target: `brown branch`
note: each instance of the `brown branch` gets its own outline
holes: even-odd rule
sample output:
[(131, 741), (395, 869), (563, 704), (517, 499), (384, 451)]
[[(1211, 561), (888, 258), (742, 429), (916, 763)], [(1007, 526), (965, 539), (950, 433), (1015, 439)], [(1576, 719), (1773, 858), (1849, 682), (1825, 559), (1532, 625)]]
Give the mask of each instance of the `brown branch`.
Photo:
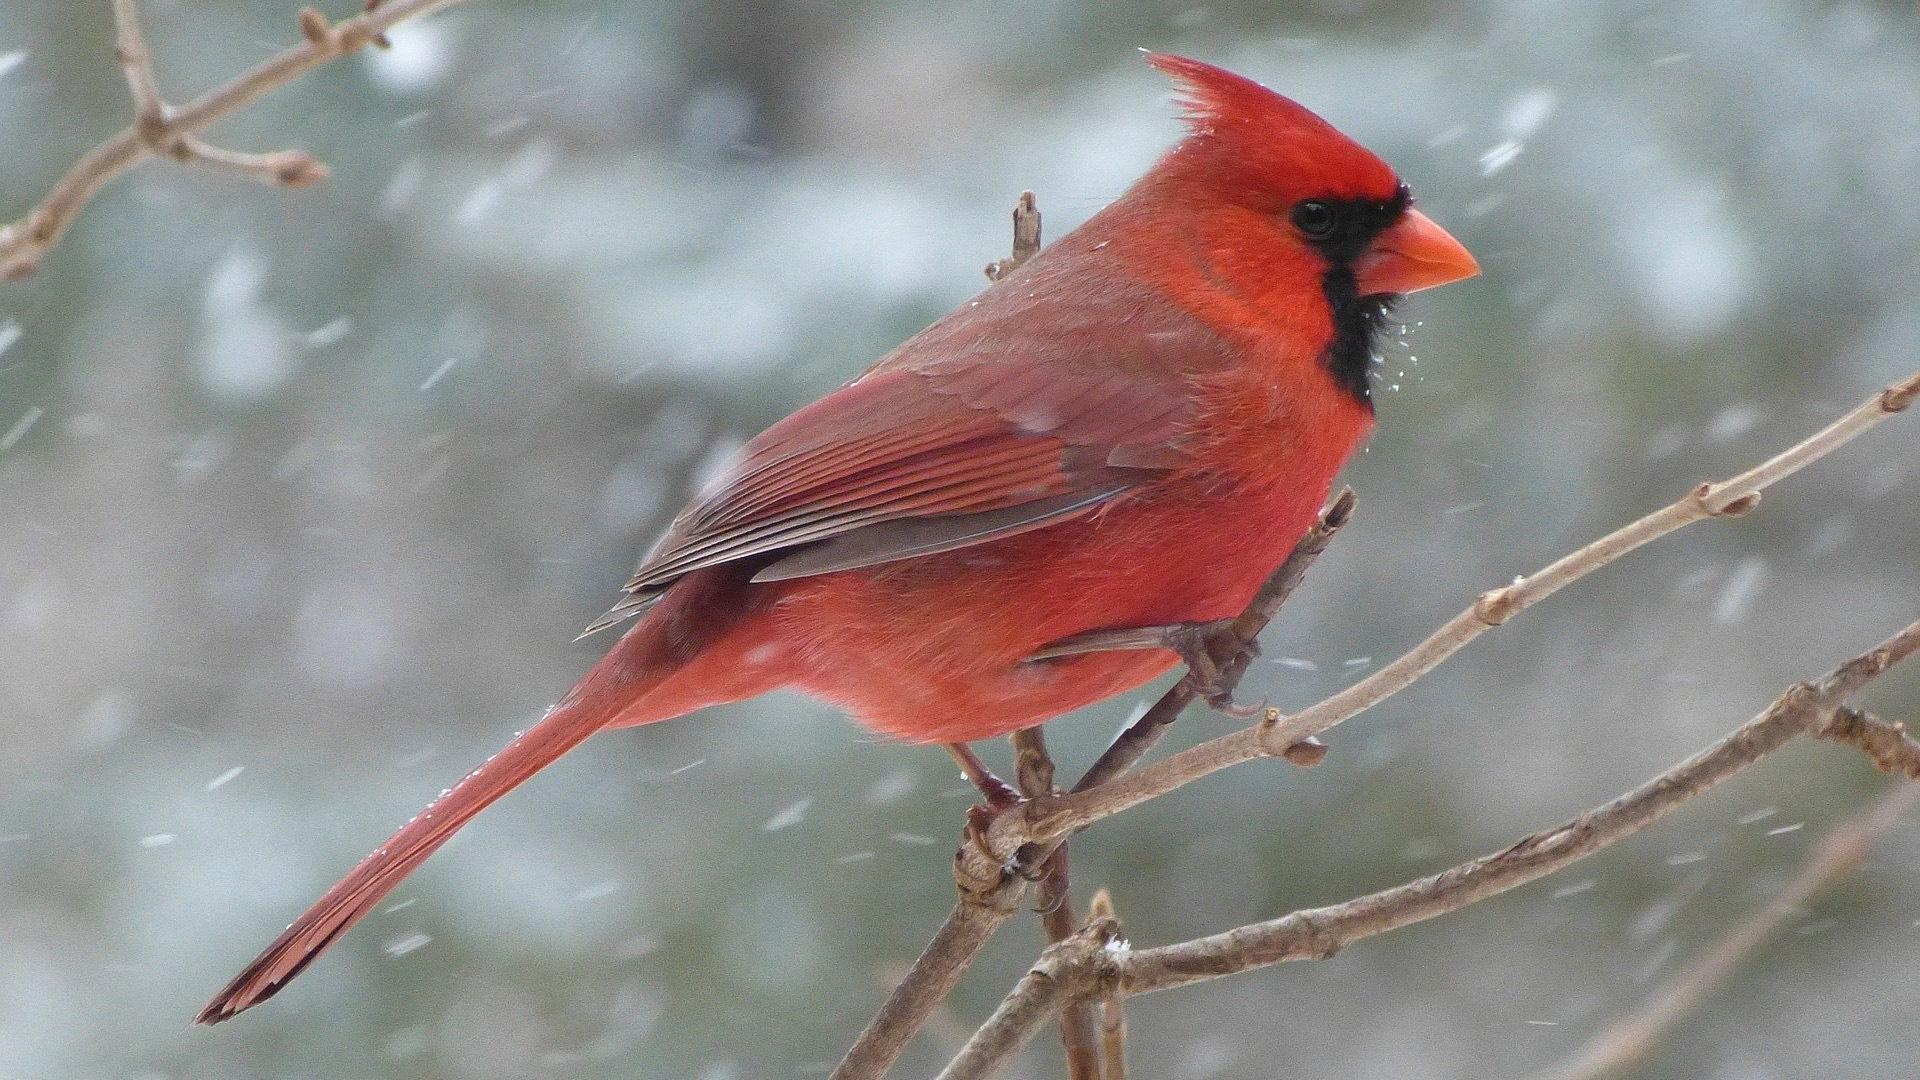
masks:
[(1881, 771), (1912, 780), (1920, 780), (1920, 742), (1909, 736), (1905, 723), (1889, 723), (1853, 708), (1844, 708), (1837, 711), (1833, 719), (1817, 734), (1821, 738), (1855, 746), (1868, 756)]
[(163, 129), (166, 118), (166, 107), (162, 99), (152, 67), (152, 61), (140, 23), (136, 0), (113, 0), (112, 8), (114, 20), (117, 58), (123, 70), (135, 108), (135, 130), (150, 142), (157, 145), (156, 134)]
[[(1099, 1080), (1126, 1080), (1127, 1072), (1125, 1005), (1123, 996), (1113, 994), (1102, 996), (1100, 1021), (1102, 1071)], [(1113, 920), (1115, 936), (1124, 941), (1124, 930), (1118, 919), (1109, 891), (1103, 888), (1094, 895), (1089, 906), (1090, 921)]]
[[(1899, 786), (1867, 811), (1852, 817), (1831, 831), (1782, 890), (1649, 996), (1641, 1005), (1607, 1026), (1561, 1064), (1542, 1074), (1543, 1080), (1593, 1080), (1625, 1070), (1642, 1061), (1665, 1034), (1719, 986), (1736, 967), (1817, 896), (1855, 873), (1866, 861), (1874, 844), (1920, 803), (1920, 783)], [(1836, 710), (1835, 719), (1849, 710)]]
[(1051, 841), (1230, 766), (1280, 754), (1395, 695), (1475, 639), (1548, 596), (1658, 538), (1702, 519), (1743, 515), (1757, 506), (1762, 490), (1823, 457), (1907, 407), (1920, 393), (1920, 372), (1886, 388), (1814, 435), (1739, 475), (1718, 483), (1703, 483), (1677, 501), (1604, 536), (1527, 577), (1485, 593), (1415, 647), (1365, 679), (1291, 717), (1272, 713), (1259, 723), (1174, 754), (1131, 775), (1055, 798), (1034, 800), (994, 820), (970, 873), (983, 873), (990, 858), (1006, 859), (1023, 846)]
[[(137, 0), (113, 0), (117, 53), (135, 108), (134, 131), (147, 151), (183, 162), (197, 162), (236, 171), (269, 183), (295, 187), (309, 186), (327, 178), (327, 167), (307, 152), (293, 150), (268, 153), (242, 153), (214, 146), (197, 137), (170, 131), (168, 120), (170, 111), (162, 96), (152, 66), (152, 57), (141, 28)], [(306, 8), (302, 13), (303, 32), (308, 28), (307, 16), (317, 14)]]
[(1072, 937), (1049, 946), (957, 1056), (940, 1072), (938, 1080), (991, 1077), (1004, 1067), (1025, 1043), (1067, 1003), (1083, 996), (1110, 996), (1118, 987), (1115, 958), (1125, 954), (1125, 944), (1112, 920), (1094, 920)]
[(1011, 875), (990, 891), (969, 891), (963, 883), (959, 899), (937, 932), (832, 1073), (829, 1080), (871, 1080), (883, 1076), (935, 1009), (949, 996), (971, 960), (1016, 909), (1026, 881)]
[[(1050, 943), (1066, 940), (1078, 930), (1069, 887), (1068, 845), (1063, 841), (1051, 854), (1042, 868), (1038, 900), (1043, 929)], [(1063, 1009), (1059, 1023), (1069, 1080), (1100, 1080), (1101, 1056), (1094, 1026), (1092, 1007), (1076, 1001)], [(1041, 726), (1015, 732), (1011, 737), (1015, 752), (1015, 772), (1021, 791), (1030, 799), (1054, 794), (1054, 767)]]
[(25, 216), (0, 228), (0, 281), (29, 277), (91, 200), (111, 180), (150, 157), (163, 156), (234, 170), (278, 185), (305, 186), (326, 178), (325, 165), (301, 151), (248, 154), (217, 148), (196, 137), (199, 132), (269, 92), (322, 65), (361, 50), (398, 23), (454, 5), (463, 0), (398, 0), (332, 26), (314, 9), (302, 9), (297, 22), (304, 42), (286, 49), (182, 107), (170, 108), (161, 99), (134, 0), (114, 0), (117, 54), (135, 104), (135, 122), (82, 156)]
[(1111, 925), (1090, 923), (1088, 929), (1049, 950), (940, 1075), (942, 1080), (982, 1080), (997, 1073), (1042, 1026), (1069, 1001), (1087, 997), (1135, 995), (1183, 986), (1281, 962), (1327, 958), (1353, 942), (1446, 914), (1550, 874), (1646, 828), (1800, 736), (1819, 734), (1846, 700), (1883, 672), (1920, 649), (1920, 622), (1914, 622), (1875, 648), (1841, 665), (1818, 682), (1793, 685), (1764, 712), (1723, 739), (1647, 783), (1559, 827), (1532, 834), (1504, 850), (1409, 883), (1324, 908), (1306, 910), (1178, 944), (1140, 950), (1117, 947)]
[(1019, 198), (1012, 213), (1013, 229), (1013, 242), (1010, 256), (986, 265), (985, 273), (990, 282), (998, 282), (1038, 252), (1042, 246), (1041, 235), (1042, 220), (1033, 191), (1024, 191)]

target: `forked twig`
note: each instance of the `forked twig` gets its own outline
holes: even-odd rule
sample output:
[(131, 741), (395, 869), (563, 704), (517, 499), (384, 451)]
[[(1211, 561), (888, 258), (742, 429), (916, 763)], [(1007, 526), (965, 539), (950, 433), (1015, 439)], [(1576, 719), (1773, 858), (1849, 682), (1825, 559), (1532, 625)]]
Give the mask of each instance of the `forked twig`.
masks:
[(194, 136), (171, 131), (169, 123), (170, 110), (162, 96), (153, 68), (152, 56), (141, 25), (137, 0), (113, 0), (116, 51), (135, 109), (134, 131), (147, 152), (185, 162), (198, 162), (236, 171), (262, 181), (293, 187), (309, 186), (327, 178), (326, 166), (304, 151), (293, 150), (268, 153), (243, 153), (216, 147)]
[(116, 52), (135, 105), (135, 122), (82, 156), (38, 203), (20, 219), (0, 227), (0, 281), (29, 277), (91, 200), (111, 180), (150, 157), (161, 156), (234, 170), (267, 182), (296, 187), (320, 182), (328, 175), (325, 166), (306, 152), (241, 153), (213, 146), (198, 137), (199, 132), (269, 92), (318, 67), (384, 40), (383, 34), (397, 23), (455, 5), (463, 0), (396, 0), (381, 7), (369, 2), (365, 13), (334, 25), (312, 7), (300, 10), (297, 21), (303, 40), (183, 106), (172, 108), (163, 103), (134, 0), (114, 0)]

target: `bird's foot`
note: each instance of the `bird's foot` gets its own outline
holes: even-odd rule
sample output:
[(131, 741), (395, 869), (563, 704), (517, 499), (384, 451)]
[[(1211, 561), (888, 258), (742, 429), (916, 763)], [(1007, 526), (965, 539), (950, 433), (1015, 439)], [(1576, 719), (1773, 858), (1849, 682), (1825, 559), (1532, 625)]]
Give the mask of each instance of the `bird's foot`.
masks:
[[(993, 850), (988, 833), (994, 821), (1003, 813), (1017, 809), (1026, 802), (1017, 790), (994, 774), (964, 742), (945, 745), (963, 773), (982, 795), (985, 803), (969, 806), (963, 841), (988, 862), (1001, 868), (1002, 872), (1014, 873), (1032, 880), (1037, 870), (1024, 864), (1018, 852), (1011, 860), (1002, 860)], [(974, 875), (965, 875), (971, 883), (983, 889), (992, 887), (997, 881), (974, 880)], [(955, 861), (963, 867), (969, 860), (961, 857)]]
[(1265, 698), (1253, 705), (1237, 704), (1218, 656), (1230, 657), (1242, 652), (1252, 656), (1259, 656), (1259, 643), (1243, 639), (1236, 631), (1233, 618), (1210, 622), (1177, 624), (1166, 628), (1166, 647), (1178, 654), (1190, 669), (1184, 680), (1191, 691), (1215, 710), (1238, 719), (1250, 719), (1262, 715), (1269, 707)]
[[(962, 886), (975, 893), (984, 893), (999, 885), (1008, 874), (1018, 876), (1030, 882), (1040, 881), (1047, 875), (1047, 867), (1038, 864), (1028, 851), (1034, 845), (1027, 845), (1005, 858), (995, 851), (990, 838), (991, 827), (1002, 814), (1019, 810), (1027, 800), (1016, 796), (1012, 803), (993, 806), (975, 804), (968, 808), (963, 836), (963, 849), (955, 855), (956, 876), (960, 878)], [(985, 864), (995, 869), (983, 876), (967, 868)], [(980, 858), (971, 860), (967, 857), (969, 849)]]
[(1162, 648), (1176, 653), (1189, 668), (1187, 686), (1213, 709), (1240, 719), (1251, 719), (1264, 713), (1269, 705), (1264, 699), (1257, 705), (1236, 705), (1217, 657), (1231, 657), (1244, 652), (1255, 657), (1259, 654), (1258, 643), (1244, 639), (1234, 630), (1234, 618), (1206, 622), (1195, 622), (1089, 632), (1051, 643), (1034, 654), (1031, 660), (1051, 659), (1097, 652)]
[(988, 807), (998, 810), (1018, 804), (1023, 799), (1016, 789), (993, 773), (967, 743), (945, 743), (945, 748), (954, 759), (963, 774), (980, 792), (985, 799)]

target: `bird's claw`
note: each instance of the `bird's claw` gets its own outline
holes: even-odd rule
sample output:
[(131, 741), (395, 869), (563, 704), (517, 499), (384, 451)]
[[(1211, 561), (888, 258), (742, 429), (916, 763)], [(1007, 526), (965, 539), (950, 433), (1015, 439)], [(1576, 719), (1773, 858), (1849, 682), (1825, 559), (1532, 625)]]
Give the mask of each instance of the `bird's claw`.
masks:
[[(1014, 794), (1007, 799), (1003, 800), (989, 796), (990, 805), (972, 805), (967, 810), (963, 839), (984, 861), (998, 867), (1001, 875), (1016, 875), (1030, 882), (1037, 882), (1045, 877), (1045, 867), (1033, 865), (1029, 845), (1024, 845), (1005, 860), (993, 849), (989, 834), (992, 825), (1000, 815), (1021, 806), (1026, 800)], [(981, 892), (997, 884), (999, 880), (980, 880), (968, 873), (967, 880)], [(956, 866), (964, 867), (969, 862), (962, 853), (956, 856)]]
[(1213, 709), (1227, 716), (1241, 720), (1250, 720), (1264, 716), (1271, 708), (1269, 699), (1263, 696), (1258, 702), (1250, 705), (1236, 703), (1230, 694), (1221, 694), (1209, 695), (1202, 692), (1201, 697)]
[(1185, 680), (1189, 689), (1215, 710), (1237, 719), (1249, 719), (1262, 715), (1269, 706), (1264, 698), (1256, 705), (1240, 705), (1234, 701), (1231, 690), (1224, 685), (1225, 673), (1216, 659), (1216, 647), (1224, 645), (1250, 656), (1258, 656), (1260, 651), (1257, 641), (1247, 641), (1234, 632), (1232, 618), (1209, 622), (1184, 624), (1169, 628), (1166, 637), (1167, 646), (1185, 662), (1189, 670)]
[(1049, 877), (1050, 869), (1045, 861), (1036, 860), (1034, 846), (1028, 843), (1016, 850), (1006, 866), (1008, 871), (1028, 882), (1037, 884)]
[[(1066, 901), (1067, 897), (1065, 891), (1056, 891), (1052, 897), (1045, 903), (1037, 906), (1032, 909), (1034, 913), (1043, 916), (1050, 915), (1059, 910), (1062, 904)], [(1041, 874), (1041, 881), (1049, 875)]]

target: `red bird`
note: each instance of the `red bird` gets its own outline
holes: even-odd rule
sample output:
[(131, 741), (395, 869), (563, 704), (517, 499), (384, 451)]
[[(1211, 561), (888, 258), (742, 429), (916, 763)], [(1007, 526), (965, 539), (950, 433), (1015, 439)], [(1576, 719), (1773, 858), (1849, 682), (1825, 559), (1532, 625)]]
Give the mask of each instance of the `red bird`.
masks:
[(1373, 425), (1368, 366), (1396, 296), (1469, 277), (1479, 268), (1464, 247), (1412, 206), (1408, 189), (1385, 163), (1307, 110), (1250, 80), (1193, 60), (1154, 54), (1148, 61), (1180, 83), (1192, 130), (1121, 197), (974, 299), (907, 341), (853, 382), (778, 423), (747, 445), (726, 475), (681, 513), (626, 586), (627, 597), (589, 630), (639, 620), (543, 719), (425, 809), (317, 901), (198, 1014), (202, 1023), (220, 1022), (276, 993), (474, 815), (599, 730), (648, 724), (787, 687), (842, 706), (870, 729), (914, 742), (960, 744), (1021, 729), (1149, 682), (1179, 660), (1173, 647), (1032, 659), (1045, 645), (1092, 631), (1207, 623), (1237, 615), (1313, 521), (1338, 471)]

